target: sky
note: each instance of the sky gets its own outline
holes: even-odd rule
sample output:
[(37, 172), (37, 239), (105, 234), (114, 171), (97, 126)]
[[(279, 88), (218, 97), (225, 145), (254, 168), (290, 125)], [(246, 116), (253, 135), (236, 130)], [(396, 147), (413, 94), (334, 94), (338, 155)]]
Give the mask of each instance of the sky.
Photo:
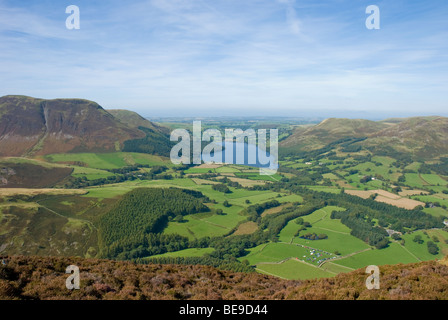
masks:
[[(0, 95), (18, 94), (42, 98), (80, 98), (92, 100), (107, 109), (124, 108), (135, 111), (146, 117), (177, 116), (333, 116), (379, 118), (391, 116), (448, 115), (448, 1), (383, 0), (143, 0), (116, 1), (90, 0), (51, 1), (45, 0), (0, 0)], [(70, 14), (65, 11), (70, 4), (79, 7), (80, 29), (68, 29), (65, 23)], [(380, 29), (367, 29), (366, 20), (371, 15), (365, 11), (370, 4), (379, 7)]]

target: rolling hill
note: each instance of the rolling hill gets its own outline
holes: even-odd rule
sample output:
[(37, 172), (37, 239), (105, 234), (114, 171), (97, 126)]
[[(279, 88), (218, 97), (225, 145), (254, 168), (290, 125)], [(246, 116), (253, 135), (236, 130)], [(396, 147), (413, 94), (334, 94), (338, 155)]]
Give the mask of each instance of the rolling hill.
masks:
[(433, 159), (437, 157), (448, 153), (448, 118), (442, 117), (414, 117), (405, 120), (375, 133), (371, 134), (365, 142), (366, 145), (374, 147), (374, 150), (381, 150), (381, 148), (390, 148), (397, 151), (411, 154), (418, 158), (427, 159)]
[(169, 128), (165, 127), (159, 125), (146, 119), (137, 113), (129, 110), (123, 109), (107, 109), (106, 111), (113, 115), (117, 119), (126, 125), (132, 128), (137, 128), (142, 127), (152, 129), (153, 131), (157, 131), (162, 132), (169, 135)]
[(280, 147), (287, 148), (293, 148), (306, 151), (320, 148), (332, 142), (349, 137), (361, 138), (377, 132), (388, 127), (388, 125), (384, 123), (361, 119), (329, 118), (314, 126), (305, 128), (299, 127), (288, 138), (281, 142)]
[(374, 121), (358, 119), (337, 119), (333, 118), (327, 119), (314, 126), (305, 128), (301, 127), (296, 128), (293, 134), (280, 143), (280, 148), (289, 151), (293, 150), (297, 152), (315, 150), (324, 147), (333, 142), (346, 138), (366, 138), (361, 142), (356, 143), (375, 153), (382, 154), (401, 153), (405, 153), (417, 159), (433, 159), (443, 155), (448, 154), (448, 118), (432, 116), (430, 117), (415, 117), (399, 119), (389, 119), (381, 121)]
[[(151, 139), (146, 139), (147, 133), (130, 124), (121, 121), (96, 103), (91, 101), (80, 99), (56, 99), (50, 100), (40, 99), (24, 96), (5, 96), (0, 98), (0, 156), (35, 156), (56, 153), (79, 152), (112, 152), (122, 150), (125, 141), (144, 139), (146, 143), (152, 143)], [(162, 131), (147, 120), (145, 124), (157, 134), (157, 141), (160, 145), (160, 139), (169, 140)]]

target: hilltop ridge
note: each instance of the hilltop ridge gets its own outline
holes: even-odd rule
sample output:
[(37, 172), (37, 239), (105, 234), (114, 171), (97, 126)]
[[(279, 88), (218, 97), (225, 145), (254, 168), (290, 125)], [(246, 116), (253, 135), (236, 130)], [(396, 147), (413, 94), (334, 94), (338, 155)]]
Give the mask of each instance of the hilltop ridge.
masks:
[[(82, 99), (54, 99), (50, 100), (21, 96), (8, 95), (0, 98), (0, 156), (29, 156), (44, 155), (54, 153), (79, 152), (108, 152), (119, 151), (123, 149), (125, 141), (143, 139), (147, 136), (145, 132), (115, 117), (95, 102)], [(146, 120), (146, 124), (155, 132), (164, 135), (159, 127)]]
[(297, 127), (292, 134), (280, 143), (280, 148), (301, 151), (308, 151), (318, 149), (338, 140), (346, 138), (365, 138), (362, 142), (358, 142), (359, 145), (378, 152), (406, 152), (413, 156), (421, 159), (437, 157), (448, 153), (448, 118), (436, 116), (423, 117), (397, 118), (378, 121), (359, 119), (328, 118), (313, 126), (301, 127)]

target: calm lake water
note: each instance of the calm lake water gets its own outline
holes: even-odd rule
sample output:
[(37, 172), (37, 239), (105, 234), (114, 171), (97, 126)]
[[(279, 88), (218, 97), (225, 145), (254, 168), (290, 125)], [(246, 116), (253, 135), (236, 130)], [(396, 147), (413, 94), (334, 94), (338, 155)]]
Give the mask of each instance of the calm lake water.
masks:
[[(234, 142), (226, 142), (228, 141), (222, 143), (223, 147), (222, 151), (216, 152), (214, 155), (213, 152), (209, 155), (203, 152), (202, 157), (203, 162), (209, 162), (213, 161), (231, 164), (240, 164), (259, 168), (263, 168), (278, 169), (278, 164), (274, 165), (275, 157), (270, 155), (268, 151), (264, 152), (256, 146), (251, 144)], [(226, 158), (226, 150), (230, 149), (229, 150), (233, 149), (233, 157), (231, 156), (228, 157), (229, 159)], [(266, 157), (266, 161), (262, 160)]]

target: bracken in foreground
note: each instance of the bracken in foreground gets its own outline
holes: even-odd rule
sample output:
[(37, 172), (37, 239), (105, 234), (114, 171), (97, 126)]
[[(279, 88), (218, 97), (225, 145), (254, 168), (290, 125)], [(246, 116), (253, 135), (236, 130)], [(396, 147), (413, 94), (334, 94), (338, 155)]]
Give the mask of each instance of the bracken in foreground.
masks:
[[(215, 300), (221, 299), (228, 300), (279, 300), (283, 299), (312, 300), (393, 299), (448, 299), (448, 267), (445, 260), (439, 262), (433, 261), (410, 264), (380, 266), (380, 289), (367, 290), (365, 283), (368, 276), (363, 269), (325, 279), (300, 281), (289, 281), (254, 273), (236, 273), (205, 266), (165, 265), (152, 264), (144, 265), (121, 261), (76, 258), (11, 256), (1, 257), (0, 274), (0, 299), (153, 299), (161, 300), (172, 299)], [(67, 290), (65, 283), (69, 275), (65, 273), (66, 267), (73, 264), (79, 267), (81, 283), (79, 290)]]

